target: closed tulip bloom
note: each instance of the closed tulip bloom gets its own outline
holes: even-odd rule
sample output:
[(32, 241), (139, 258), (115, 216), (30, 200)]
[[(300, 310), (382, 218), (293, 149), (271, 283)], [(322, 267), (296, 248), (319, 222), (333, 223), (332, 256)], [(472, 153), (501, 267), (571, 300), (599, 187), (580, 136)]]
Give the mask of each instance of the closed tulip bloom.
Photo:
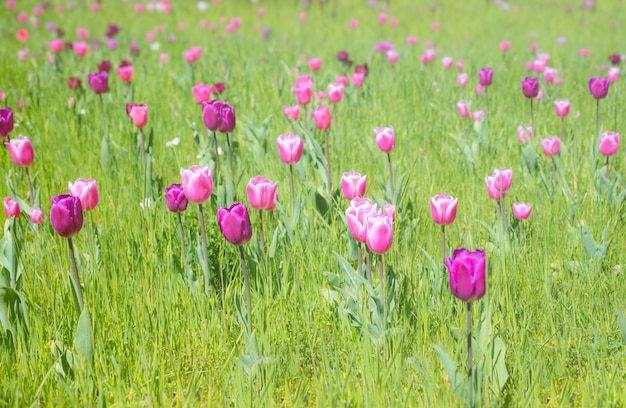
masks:
[(97, 73), (88, 73), (88, 81), (89, 85), (96, 94), (100, 94), (108, 92), (108, 73), (104, 71), (101, 71)]
[(565, 117), (569, 114), (570, 110), (570, 104), (569, 100), (563, 99), (556, 99), (554, 103), (555, 111), (557, 116), (561, 117)]
[(32, 223), (37, 224), (43, 224), (44, 218), (44, 213), (42, 209), (33, 207), (30, 211), (29, 214), (30, 219)]
[(440, 194), (430, 198), (431, 215), (434, 222), (439, 225), (449, 225), (453, 223), (456, 217), (456, 212), (458, 203), (458, 199), (445, 194)]
[(593, 98), (598, 99), (602, 99), (606, 97), (609, 89), (609, 82), (608, 78), (600, 77), (593, 77), (588, 79), (588, 86), (591, 94)]
[(449, 273), (450, 290), (453, 295), (462, 301), (469, 302), (482, 298), (485, 293), (485, 278), (486, 258), (483, 250), (470, 251), (464, 248), (459, 248), (454, 251), (452, 257), (447, 257), (445, 263)]
[(63, 49), (65, 44), (64, 43), (62, 39), (58, 38), (49, 42), (48, 45), (50, 49), (53, 53), (60, 53)]
[(460, 100), (456, 105), (457, 111), (460, 116), (464, 118), (469, 118), (471, 109), (471, 101)]
[(177, 184), (175, 183), (165, 188), (165, 201), (169, 211), (174, 212), (180, 212), (185, 211), (188, 205), (188, 200), (184, 193), (182, 184)]
[(199, 82), (194, 86), (192, 88), (192, 94), (197, 104), (201, 104), (204, 102), (208, 102), (211, 98), (211, 87), (205, 83)]
[(82, 229), (83, 221), (83, 210), (80, 199), (74, 195), (63, 194), (52, 198), (51, 202), (50, 221), (53, 227), (59, 235), (65, 238), (69, 238), (77, 234)]
[(491, 68), (482, 68), (479, 72), (479, 81), (481, 86), (486, 87), (491, 85), (492, 83), (493, 72)]
[(312, 82), (297, 82), (294, 86), (293, 90), (297, 100), (299, 104), (304, 105), (309, 105), (312, 95)]
[(522, 92), (526, 98), (533, 98), (537, 97), (539, 90), (539, 85), (538, 78), (534, 77), (525, 77), (521, 82), (521, 86)]
[(319, 71), (319, 68), (320, 70), (322, 64), (322, 60), (319, 58), (311, 58), (309, 61), (309, 66), (311, 70), (315, 71)]
[(344, 95), (344, 86), (342, 85), (332, 83), (328, 85), (327, 92), (329, 101), (334, 104), (339, 103), (342, 99)]
[(532, 206), (526, 203), (521, 202), (517, 202), (512, 204), (513, 213), (515, 218), (519, 220), (523, 220), (527, 219), (530, 215), (532, 211)]
[(399, 57), (399, 53), (395, 50), (390, 50), (386, 52), (387, 61), (393, 64), (394, 64), (398, 61)]
[(72, 44), (72, 48), (75, 54), (80, 57), (84, 56), (87, 53), (88, 49), (88, 44), (85, 42), (73, 42)]
[(14, 118), (12, 109), (9, 106), (4, 108), (0, 108), (0, 134), (2, 137), (2, 141), (4, 142), (5, 137), (9, 135), (13, 131), (14, 127)]
[(111, 62), (107, 60), (103, 60), (97, 67), (99, 72), (100, 71), (104, 71), (108, 73), (110, 71), (111, 67)]
[(286, 164), (292, 165), (297, 163), (300, 161), (303, 151), (303, 141), (297, 134), (288, 133), (279, 136), (276, 140), (276, 143), (278, 147), (281, 160)]
[(128, 115), (131, 119), (135, 126), (139, 128), (143, 128), (147, 124), (148, 116), (148, 106), (144, 104), (126, 104), (126, 110)]
[(34, 152), (33, 147), (28, 137), (24, 136), (20, 136), (19, 138), (10, 140), (9, 142), (5, 144), (6, 147), (9, 151), (12, 160), (16, 166), (21, 167), (28, 167), (32, 165), (34, 158)]
[(541, 140), (541, 144), (544, 151), (545, 155), (549, 157), (558, 155), (560, 152), (560, 141), (557, 136), (554, 136)]
[(395, 220), (396, 213), (396, 209), (395, 205), (391, 204), (392, 203), (387, 203), (382, 209), (382, 213), (387, 216), (391, 218), (393, 220)]
[(321, 130), (327, 130), (330, 128), (331, 120), (331, 116), (329, 107), (325, 106), (320, 106), (316, 109), (311, 111), (311, 113), (317, 128)]
[(85, 211), (89, 211), (96, 207), (99, 201), (99, 193), (96, 181), (90, 178), (86, 179), (78, 178), (74, 184), (68, 182), (68, 190), (71, 195), (80, 198), (82, 209)]
[(8, 218), (16, 218), (20, 216), (20, 208), (18, 203), (10, 198), (11, 197), (5, 197), (4, 200), (4, 207), (5, 217)]
[(546, 82), (553, 82), (557, 77), (558, 70), (554, 68), (550, 67), (546, 67), (544, 71), (543, 72), (543, 77)]
[(465, 88), (468, 82), (468, 74), (464, 73), (460, 73), (457, 75), (456, 86), (460, 87)]
[(488, 194), (491, 199), (499, 201), (501, 199), (505, 197), (512, 184), (512, 169), (502, 168), (500, 169), (494, 169), (493, 175), (485, 177), (485, 181), (487, 188)]
[(134, 69), (132, 63), (126, 60), (124, 60), (120, 65), (117, 70), (117, 73), (120, 79), (124, 82), (129, 82), (133, 79)]
[(366, 230), (366, 243), (368, 248), (373, 252), (377, 254), (383, 254), (389, 250), (393, 242), (393, 221), (391, 217), (378, 212), (374, 213), (370, 213), (365, 220)]
[(220, 128), (222, 124), (222, 112), (223, 102), (216, 100), (213, 100), (202, 102), (202, 115), (203, 121), (206, 127), (210, 130), (214, 132)]
[(481, 122), (484, 118), (485, 114), (485, 112), (481, 110), (475, 110), (477, 111), (473, 111), (471, 114), (472, 121), (477, 123)]
[(299, 116), (300, 112), (300, 107), (299, 105), (296, 105), (292, 106), (284, 106), (283, 109), (284, 115), (294, 120), (297, 120)]
[(349, 85), (349, 81), (348, 77), (340, 75), (338, 75), (335, 81), (336, 85), (342, 85), (345, 87)]
[(616, 67), (610, 67), (608, 70), (607, 76), (609, 81), (609, 83), (615, 83), (618, 79), (620, 75), (620, 69)]
[(341, 179), (342, 192), (347, 199), (351, 200), (357, 197), (363, 197), (365, 194), (367, 186), (367, 176), (361, 174), (357, 172), (344, 172)]
[(508, 41), (503, 40), (503, 41), (500, 42), (500, 49), (502, 52), (506, 52), (510, 49), (511, 45), (512, 44)]
[(247, 196), (251, 206), (256, 209), (263, 210), (271, 210), (274, 206), (274, 198), (276, 194), (277, 186), (277, 182), (273, 183), (269, 180), (259, 175), (250, 180), (246, 187)]
[(234, 108), (226, 102), (222, 104), (221, 111), (221, 124), (218, 130), (222, 133), (230, 133), (235, 129), (236, 125), (236, 116)]
[(221, 232), (227, 241), (238, 246), (248, 242), (252, 236), (252, 227), (247, 207), (243, 204), (237, 202), (232, 204), (229, 208), (219, 208), (217, 212), (218, 224)]
[(395, 137), (394, 130), (392, 126), (388, 127), (378, 127), (374, 129), (375, 142), (381, 151), (388, 153), (394, 149), (395, 145)]
[(187, 169), (181, 168), (180, 171), (184, 193), (188, 200), (194, 203), (201, 204), (208, 200), (212, 193), (213, 185), (212, 175), (209, 166), (201, 166), (195, 165)]
[(518, 139), (520, 143), (525, 144), (523, 143), (528, 143), (533, 137), (533, 132), (532, 127), (528, 126), (524, 127), (525, 126), (518, 126), (517, 131)]
[(599, 148), (601, 154), (608, 157), (616, 154), (619, 148), (620, 135), (616, 132), (604, 132), (601, 137)]
[(353, 73), (352, 74), (352, 83), (357, 87), (361, 87), (363, 84), (365, 76), (365, 74), (356, 72), (355, 72)]
[(453, 59), (450, 57), (444, 57), (441, 59), (441, 63), (444, 68), (444, 69), (448, 70), (451, 69), (453, 63)]
[(369, 214), (376, 211), (376, 207), (369, 199), (356, 197), (351, 201), (349, 206), (346, 210), (346, 220), (350, 233), (357, 242), (365, 243), (367, 238), (367, 229), (365, 223), (365, 221)]

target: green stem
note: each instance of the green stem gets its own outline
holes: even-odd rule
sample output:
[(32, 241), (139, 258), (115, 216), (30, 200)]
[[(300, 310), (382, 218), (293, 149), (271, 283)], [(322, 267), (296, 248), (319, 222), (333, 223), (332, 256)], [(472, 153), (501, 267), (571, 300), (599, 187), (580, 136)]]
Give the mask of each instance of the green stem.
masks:
[(445, 236), (445, 225), (442, 225), (441, 233), (442, 239), (442, 245), (441, 243), (442, 251), (442, 257), (443, 271), (445, 275), (445, 259), (446, 255)]
[(381, 288), (381, 294), (383, 306), (383, 329), (385, 328), (387, 324), (386, 319), (387, 321), (387, 307), (386, 303), (385, 290), (384, 271), (383, 258), (382, 254), (379, 254), (379, 260), (378, 258), (379, 268), (379, 277)]
[(260, 224), (260, 246), (261, 250), (264, 254), (265, 251), (264, 246), (264, 236), (263, 217), (263, 210), (259, 210)]
[(142, 130), (141, 128), (139, 129), (140, 133), (141, 150), (142, 158), (142, 162), (145, 172), (146, 162), (146, 157), (145, 142), (145, 138)]
[(467, 302), (467, 348), (468, 352), (467, 357), (468, 381), (470, 406), (471, 408), (473, 405), (473, 393), (472, 370), (472, 323), (471, 306), (471, 302)]
[(293, 165), (290, 164), (289, 166), (290, 172), (290, 183), (292, 202), (292, 213), (295, 208), (295, 195), (293, 179)]
[(26, 176), (29, 190), (29, 192), (31, 207), (33, 207), (35, 206), (34, 201), (35, 197), (34, 196), (33, 188), (30, 176), (28, 167), (25, 168), (26, 172)]
[(395, 202), (394, 186), (393, 179), (392, 165), (390, 153), (388, 153), (388, 161), (389, 175), (391, 194), (391, 198), (392, 202)]
[(245, 287), (246, 291), (247, 310), (248, 326), (250, 330), (252, 328), (251, 311), (251, 303), (250, 286), (247, 268), (246, 266), (243, 248), (243, 246), (239, 246), (239, 250), (241, 263), (244, 276)]
[(75, 286), (79, 304), (81, 313), (82, 312), (84, 305), (82, 289), (78, 272), (76, 264), (73, 246), (72, 239), (68, 237), (68, 242), (70, 257), (73, 273)]
[(183, 261), (183, 265), (186, 265), (186, 255), (185, 244), (184, 231), (182, 221), (182, 217), (180, 212), (178, 212), (179, 230), (181, 238), (182, 257)]
[(329, 207), (329, 212), (332, 205), (332, 198), (331, 175), (331, 167), (329, 153), (328, 131), (327, 130), (324, 132), (325, 150), (326, 165), (327, 175), (327, 191)]
[(212, 131), (213, 135), (215, 147), (215, 156), (216, 164), (215, 169), (216, 185), (219, 184), (220, 165), (219, 162), (219, 148), (217, 136), (215, 131)]
[(209, 283), (210, 276), (209, 276), (208, 253), (207, 246), (206, 231), (204, 218), (202, 206), (203, 205), (199, 204), (199, 219), (201, 226), (202, 243), (203, 247), (202, 246), (203, 254), (203, 260), (204, 284), (205, 292), (208, 292), (210, 288)]

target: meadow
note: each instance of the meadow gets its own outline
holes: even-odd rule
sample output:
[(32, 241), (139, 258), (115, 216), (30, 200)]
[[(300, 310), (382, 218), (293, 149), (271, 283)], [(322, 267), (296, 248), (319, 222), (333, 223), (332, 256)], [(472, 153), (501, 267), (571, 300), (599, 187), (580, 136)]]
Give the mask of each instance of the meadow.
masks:
[[(624, 148), (607, 159), (599, 149), (602, 133), (624, 131), (625, 86), (618, 70), (625, 57), (623, 2), (495, 1), (331, 0), (309, 4), (288, 0), (137, 3), (105, 0), (100, 4), (11, 0), (0, 3), (0, 106), (12, 109), (14, 128), (3, 142), (27, 135), (35, 152), (31, 165), (18, 167), (7, 149), (0, 154), (0, 197), (10, 197), (22, 209), (19, 218), (7, 213), (0, 243), (0, 406), (623, 406), (626, 402), (626, 281), (620, 267), (626, 260)], [(372, 284), (358, 265), (358, 246), (347, 225), (341, 175), (352, 170), (367, 176), (367, 197), (379, 206), (394, 205), (392, 245), (382, 256), (372, 256)], [(455, 221), (445, 227), (445, 256), (457, 248), (483, 249), (486, 257), (486, 292), (472, 303), (473, 376), (468, 380), (466, 304), (450, 293), (449, 272), (442, 262), (442, 227), (433, 221), (429, 199), (444, 192), (458, 199)], [(83, 214), (82, 229), (71, 239), (85, 302), (80, 305), (68, 244), (51, 222), (51, 200), (80, 178), (97, 180), (99, 202)], [(203, 205), (206, 251), (196, 202), (177, 214), (167, 209), (165, 187), (181, 182), (181, 170), (195, 165), (210, 166), (213, 192)], [(214, 86), (212, 96), (233, 106), (237, 122), (230, 135), (208, 131), (191, 88), (200, 82)], [(252, 227), (251, 241), (237, 247), (224, 239), (215, 212), (237, 201), (248, 206)], [(259, 175), (278, 183), (275, 210), (254, 210), (246, 193), (248, 181)], [(281, 161), (276, 138), (291, 131), (304, 140), (302, 159), (290, 166)], [(300, 75), (310, 75), (313, 96), (295, 121), (282, 108), (299, 104), (293, 91)], [(496, 169), (512, 169), (511, 187), (499, 200), (490, 198), (485, 179)], [(96, 95), (87, 78), (109, 60), (108, 91)], [(375, 128), (392, 126), (396, 146), (386, 155), (375, 142)], [(147, 123), (140, 130), (128, 116), (126, 103), (148, 105)], [(613, 76), (605, 98), (593, 97), (588, 78)], [(319, 106), (330, 107), (330, 130), (319, 130), (310, 112)], [(330, 103), (327, 86), (342, 80), (347, 79), (340, 103)], [(540, 95), (525, 97), (520, 84), (525, 77), (537, 77)], [(511, 205), (517, 201), (533, 205), (528, 219), (516, 219)], [(125, 83), (116, 72), (124, 59), (133, 63), (133, 79)], [(558, 154), (546, 156), (541, 140), (559, 136)], [(247, 309), (240, 247), (249, 273), (251, 310)], [(572, 110), (563, 119), (554, 113), (557, 99), (568, 99)], [(481, 68), (492, 68), (492, 83), (480, 90)], [(360, 86), (354, 85), (355, 66), (368, 65)], [(456, 108), (460, 100), (472, 102), (466, 118)], [(532, 139), (518, 136), (518, 126), (532, 126)], [(328, 140), (331, 184), (327, 182), (325, 135)], [(86, 42), (87, 52), (80, 57), (71, 43)], [(32, 208), (41, 208), (45, 217), (32, 222)], [(57, 37), (64, 43), (57, 54), (49, 44)], [(219, 144), (220, 171), (216, 171), (215, 139)], [(68, 81), (72, 76), (83, 82), (73, 90)], [(467, 85), (458, 84), (461, 73), (467, 73)], [(472, 119), (472, 112), (483, 111), (485, 117)], [(264, 238), (259, 234), (262, 213)]]

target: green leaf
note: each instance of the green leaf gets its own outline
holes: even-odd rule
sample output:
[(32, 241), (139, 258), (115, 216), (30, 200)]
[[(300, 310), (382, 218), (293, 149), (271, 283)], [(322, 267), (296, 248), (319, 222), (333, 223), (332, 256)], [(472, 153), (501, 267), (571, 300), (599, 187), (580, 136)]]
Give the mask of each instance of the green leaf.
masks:
[(623, 343), (626, 345), (626, 316), (624, 312), (621, 307), (618, 306), (617, 310), (618, 314), (618, 322)]
[(491, 384), (495, 386), (501, 392), (509, 377), (505, 362), (506, 346), (501, 338), (497, 337), (491, 343), (490, 352), (486, 362), (485, 363), (489, 369), (488, 373)]
[(92, 368), (94, 361), (93, 341), (92, 332), (92, 324), (90, 312), (86, 306), (85, 306), (79, 318), (75, 334), (74, 345), (76, 352), (79, 356), (87, 360)]
[(581, 231), (584, 247), (587, 254), (592, 259), (598, 250), (598, 247), (593, 237), (589, 231), (589, 228), (586, 224), (582, 226)]
[(438, 346), (433, 346), (435, 350), (438, 354), (444, 367), (449, 375), (451, 385), (453, 389), (456, 389), (460, 375), (456, 370), (456, 365), (451, 359), (445, 351)]

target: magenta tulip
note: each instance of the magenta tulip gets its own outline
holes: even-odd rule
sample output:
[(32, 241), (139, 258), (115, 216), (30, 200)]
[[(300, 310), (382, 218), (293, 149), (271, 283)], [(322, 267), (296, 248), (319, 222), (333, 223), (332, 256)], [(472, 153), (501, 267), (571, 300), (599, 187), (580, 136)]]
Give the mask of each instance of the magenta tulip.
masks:
[(445, 194), (440, 194), (430, 198), (431, 215), (434, 222), (439, 225), (449, 225), (453, 223), (456, 217), (456, 212), (458, 203), (458, 199)]
[(126, 104), (126, 110), (128, 115), (131, 119), (135, 126), (139, 128), (143, 128), (147, 124), (148, 116), (148, 106), (144, 104)]
[(9, 106), (4, 108), (0, 108), (0, 134), (2, 137), (2, 142), (4, 142), (5, 137), (9, 135), (13, 131), (14, 127), (14, 122), (13, 111)]
[(43, 224), (44, 218), (44, 213), (42, 209), (33, 207), (35, 208), (30, 209), (29, 215), (31, 222), (35, 224)]
[(329, 130), (331, 123), (331, 116), (329, 107), (325, 106), (320, 106), (316, 109), (311, 111), (311, 113), (317, 128), (321, 130)]
[(386, 153), (390, 152), (394, 149), (395, 145), (395, 137), (394, 130), (392, 126), (388, 127), (378, 127), (374, 129), (375, 141), (380, 150)]
[(104, 71), (101, 71), (97, 73), (88, 73), (88, 79), (89, 85), (96, 94), (100, 94), (108, 92), (108, 73)]
[(393, 221), (391, 217), (383, 214), (380, 211), (375, 213), (370, 213), (365, 220), (366, 230), (366, 243), (368, 248), (373, 252), (377, 254), (383, 254), (389, 250), (393, 242)]
[(361, 174), (357, 172), (344, 172), (342, 176), (341, 181), (342, 191), (344, 195), (348, 200), (352, 200), (357, 197), (363, 197), (365, 194), (367, 186), (367, 176)]
[(588, 86), (591, 94), (594, 99), (602, 99), (606, 97), (609, 89), (609, 82), (608, 78), (600, 77), (593, 77), (588, 79)]
[(89, 211), (96, 207), (99, 201), (99, 193), (96, 181), (90, 178), (86, 179), (79, 178), (73, 184), (68, 182), (68, 190), (71, 195), (80, 198), (81, 206), (84, 211)]
[(604, 132), (601, 137), (599, 147), (600, 153), (607, 157), (615, 155), (618, 151), (619, 147), (620, 137), (619, 133), (613, 132)]
[(223, 103), (219, 100), (212, 100), (208, 102), (206, 101), (202, 102), (202, 118), (205, 125), (208, 129), (214, 132), (221, 128), (222, 122), (222, 111)]
[(70, 238), (78, 233), (82, 229), (83, 221), (83, 210), (80, 199), (74, 195), (63, 194), (52, 198), (51, 202), (50, 221), (53, 227), (59, 235), (65, 238)]
[(557, 136), (554, 136), (541, 140), (541, 144), (543, 149), (546, 156), (550, 157), (558, 155), (560, 152), (560, 140)]
[(181, 168), (180, 171), (184, 193), (188, 200), (194, 203), (201, 204), (208, 200), (212, 193), (213, 185), (212, 175), (209, 166), (199, 166), (195, 165), (187, 169)]
[(499, 169), (494, 169), (493, 175), (485, 177), (485, 181), (490, 198), (494, 200), (500, 200), (505, 197), (512, 184), (512, 169), (501, 168)]
[(225, 239), (236, 246), (242, 245), (250, 240), (252, 235), (252, 227), (247, 207), (243, 204), (237, 202), (232, 204), (229, 208), (219, 208), (217, 212), (218, 224), (221, 232)]
[(465, 302), (469, 302), (480, 299), (484, 296), (486, 287), (485, 280), (486, 258), (483, 250), (470, 251), (464, 248), (459, 248), (454, 251), (452, 257), (446, 258), (446, 264), (449, 274), (450, 289), (452, 294), (459, 299)]
[(19, 138), (11, 140), (5, 144), (6, 147), (9, 151), (12, 160), (16, 166), (21, 167), (28, 167), (32, 165), (34, 158), (34, 150), (32, 145), (28, 137), (24, 136), (19, 136)]
[(532, 211), (532, 206), (526, 203), (521, 202), (517, 202), (512, 204), (513, 213), (515, 218), (519, 220), (526, 220), (530, 215)]
[(226, 102), (221, 106), (221, 123), (219, 128), (219, 132), (224, 133), (231, 133), (235, 129), (236, 125), (236, 116), (234, 108)]
[(486, 87), (490, 86), (492, 83), (493, 72), (491, 68), (481, 68), (479, 72), (479, 81), (481, 86)]
[(278, 147), (281, 160), (286, 164), (292, 165), (297, 163), (300, 161), (303, 151), (303, 141), (297, 134), (288, 133), (279, 136), (276, 140), (276, 143)]
[(570, 110), (570, 103), (568, 100), (564, 99), (556, 99), (554, 103), (556, 115), (562, 118), (566, 117), (569, 114)]
[(246, 191), (250, 204), (253, 208), (261, 210), (263, 209), (267, 210), (274, 208), (274, 198), (276, 194), (277, 186), (277, 182), (273, 183), (269, 180), (259, 175), (250, 180), (246, 187)]
[(8, 218), (17, 218), (21, 215), (19, 204), (15, 201), (13, 200), (9, 197), (5, 197), (4, 200), (4, 207), (5, 217)]
[(182, 212), (186, 210), (188, 205), (188, 200), (184, 193), (183, 186), (175, 183), (165, 188), (165, 199), (166, 205), (171, 212)]
[(534, 77), (527, 77), (522, 80), (521, 85), (522, 92), (526, 98), (536, 98), (539, 91), (539, 83), (538, 78)]

